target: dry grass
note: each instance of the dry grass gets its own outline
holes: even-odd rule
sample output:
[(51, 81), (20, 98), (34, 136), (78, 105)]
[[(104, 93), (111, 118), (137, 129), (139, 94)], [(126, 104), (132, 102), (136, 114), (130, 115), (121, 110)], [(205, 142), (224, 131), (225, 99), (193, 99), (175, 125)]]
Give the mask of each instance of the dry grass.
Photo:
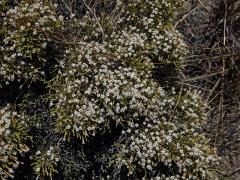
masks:
[(186, 71), (182, 72), (184, 79), (183, 81), (185, 85), (201, 89), (210, 106), (208, 123), (206, 127), (206, 131), (212, 141), (212, 145), (216, 147), (220, 156), (222, 157), (222, 166), (225, 172), (220, 176), (233, 179), (240, 179), (240, 93), (240, 62), (239, 64), (240, 56), (240, 0), (212, 0), (208, 1), (202, 0), (196, 0), (186, 3), (187, 10), (181, 15), (177, 25), (178, 29), (185, 35), (187, 43), (189, 47), (189, 55), (186, 59), (187, 66)]

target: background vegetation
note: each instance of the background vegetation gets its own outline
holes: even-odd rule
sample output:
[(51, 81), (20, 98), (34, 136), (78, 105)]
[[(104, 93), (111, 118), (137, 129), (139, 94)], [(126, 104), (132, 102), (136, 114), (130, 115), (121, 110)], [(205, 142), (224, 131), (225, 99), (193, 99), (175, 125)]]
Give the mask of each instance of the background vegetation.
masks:
[(208, 123), (206, 127), (206, 131), (211, 139), (213, 144), (218, 150), (219, 154), (222, 158), (221, 164), (223, 165), (226, 170), (226, 175), (228, 178), (237, 179), (239, 178), (239, 92), (239, 19), (239, 11), (240, 5), (238, 0), (215, 0), (211, 1), (197, 0), (186, 2), (186, 7), (188, 7), (185, 13), (183, 13), (176, 25), (184, 35), (190, 50), (189, 57), (186, 58), (187, 67), (183, 73), (184, 80), (181, 83), (201, 90), (206, 95), (204, 95), (210, 107), (208, 115), (209, 113)]
[(1, 0), (0, 5), (0, 21), (2, 28), (0, 32), (0, 147), (0, 179), (12, 178), (17, 179), (138, 179), (146, 178), (167, 179), (237, 179), (239, 171), (239, 123), (238, 62), (239, 36), (238, 27), (240, 3), (236, 0), (213, 0), (209, 1), (199, 0), (186, 1), (160, 0), (150, 1), (142, 0), (138, 1), (110, 0), (99, 1), (93, 0), (55, 0), (51, 1), (31, 0), (16, 1), (12, 0)]

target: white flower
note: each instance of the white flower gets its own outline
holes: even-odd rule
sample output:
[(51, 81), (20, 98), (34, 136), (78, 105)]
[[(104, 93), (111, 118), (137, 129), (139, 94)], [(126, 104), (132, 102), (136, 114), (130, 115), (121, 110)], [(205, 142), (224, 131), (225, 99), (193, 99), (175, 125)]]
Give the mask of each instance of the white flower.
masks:
[(46, 48), (47, 44), (47, 42), (44, 42), (42, 45), (43, 48)]
[(36, 170), (36, 172), (40, 172), (40, 167), (37, 167)]
[(20, 26), (20, 30), (24, 31), (23, 30), (26, 28), (24, 26)]
[(34, 154), (39, 155), (42, 153), (39, 151), (38, 151)]

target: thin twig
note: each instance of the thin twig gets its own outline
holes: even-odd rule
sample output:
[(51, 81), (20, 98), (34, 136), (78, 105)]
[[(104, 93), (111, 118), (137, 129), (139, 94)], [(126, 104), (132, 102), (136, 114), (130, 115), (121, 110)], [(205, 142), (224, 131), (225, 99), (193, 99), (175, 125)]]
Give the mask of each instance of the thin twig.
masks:
[(223, 58), (226, 58), (234, 56), (239, 56), (240, 54), (240, 52), (236, 52), (238, 53), (225, 54), (217, 56), (202, 58), (201, 58), (194, 60), (187, 60), (184, 62), (196, 62), (204, 60), (211, 60)]
[[(184, 82), (195, 81), (201, 79), (212, 76), (224, 73), (221, 71), (222, 72), (218, 72), (210, 74), (198, 76), (197, 77), (189, 78), (182, 81)], [(227, 70), (223, 71), (225, 72), (229, 71)]]
[(196, 7), (191, 10), (191, 11), (186, 14), (182, 16), (182, 18), (175, 23), (174, 27), (175, 29), (178, 25), (180, 23), (190, 15), (197, 9), (198, 9), (199, 6)]
[(90, 14), (91, 12), (94, 17), (98, 25), (101, 30), (103, 36), (104, 38), (104, 31), (98, 19), (98, 17), (97, 17), (95, 12), (93, 12), (93, 10), (89, 7), (85, 1), (86, 0), (83, 0), (83, 2), (86, 7), (90, 12)]
[(208, 89), (197, 86), (187, 83), (186, 83), (179, 81), (174, 81), (179, 84), (184, 85), (191, 87), (192, 87), (206, 91), (210, 91), (212, 90)]
[(210, 92), (209, 96), (208, 94), (207, 102), (208, 102), (212, 94), (215, 90), (220, 82), (220, 79), (219, 79)]
[(240, 172), (240, 167), (236, 169), (232, 172), (228, 174), (224, 174), (225, 177), (229, 177), (234, 175), (235, 174)]

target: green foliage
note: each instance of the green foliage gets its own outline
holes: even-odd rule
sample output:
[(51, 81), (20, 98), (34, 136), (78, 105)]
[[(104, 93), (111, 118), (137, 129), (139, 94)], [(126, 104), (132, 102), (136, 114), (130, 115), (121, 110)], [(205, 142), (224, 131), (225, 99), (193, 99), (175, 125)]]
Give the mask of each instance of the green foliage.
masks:
[(58, 76), (50, 83), (53, 93), (52, 101), (56, 101), (55, 105), (52, 109), (52, 111), (57, 117), (56, 125), (57, 131), (63, 133), (65, 138), (69, 140), (73, 136), (80, 138), (84, 143), (90, 134), (94, 135), (98, 129), (108, 127), (112, 120), (116, 124), (121, 124), (125, 121), (131, 121), (137, 112), (142, 113), (144, 106), (141, 102), (147, 103), (148, 101), (158, 89), (151, 89), (151, 86), (155, 86), (157, 85), (147, 79), (151, 76), (149, 72), (139, 72), (135, 69), (122, 64), (120, 60), (111, 60), (111, 53), (109, 56), (106, 49), (100, 45), (91, 43), (93, 44), (84, 44), (80, 46), (77, 52), (69, 50), (69, 58), (66, 59), (60, 62), (63, 69), (59, 71)]
[[(151, 79), (151, 72), (154, 67), (154, 62), (156, 57), (159, 61), (169, 61), (179, 67), (183, 66), (181, 58), (185, 51), (185, 49), (179, 35), (174, 31), (173, 27), (168, 25), (172, 21), (171, 17), (176, 4), (171, 2), (159, 1), (152, 3), (146, 1), (142, 1), (138, 3), (131, 3), (127, 5), (121, 3), (117, 4), (117, 8), (121, 13), (116, 22), (118, 28), (107, 31), (100, 25), (101, 17), (94, 20), (91, 13), (87, 13), (81, 20), (81, 25), (86, 29), (82, 32), (92, 32), (84, 34), (84, 42), (78, 42), (77, 46), (66, 51), (66, 56), (63, 60), (59, 61), (60, 67), (57, 77), (52, 80), (49, 87), (53, 91), (52, 100), (57, 102), (52, 111), (57, 118), (56, 125), (56, 130), (62, 134), (68, 141), (72, 137), (79, 137), (84, 143), (90, 134), (94, 135), (101, 126), (108, 127), (112, 120), (117, 124), (127, 121), (131, 121), (141, 115), (143, 110), (139, 107), (146, 107), (151, 101), (156, 92), (160, 91)], [(161, 12), (161, 8), (165, 9), (165, 6), (170, 8), (169, 20), (162, 14), (157, 14)], [(146, 13), (138, 12), (139, 6), (146, 6)], [(99, 43), (99, 38), (93, 36), (99, 34), (98, 29), (103, 33), (102, 39)], [(126, 93), (130, 89), (137, 94)], [(141, 14), (141, 18), (137, 18), (137, 13)], [(127, 104), (131, 101), (133, 108)], [(148, 11), (155, 11), (150, 15)], [(96, 29), (95, 33), (92, 27)], [(132, 119), (133, 113), (135, 117)], [(131, 14), (130, 9), (133, 9)], [(91, 24), (89, 19), (92, 19)], [(168, 38), (166, 33), (169, 33)]]
[[(202, 124), (205, 120), (206, 117), (204, 112), (205, 106), (196, 92), (187, 91), (186, 94), (176, 95), (164, 99), (164, 104), (161, 109), (156, 115), (160, 121), (154, 120), (148, 118), (141, 125), (137, 122), (131, 123), (127, 130), (122, 131), (122, 136), (120, 139), (120, 144), (116, 144), (117, 153), (113, 155), (113, 161), (115, 168), (127, 167), (128, 171), (128, 176), (136, 177), (141, 172), (147, 177), (155, 176), (161, 179), (166, 177), (180, 179), (202, 179), (211, 179), (215, 177), (214, 172), (210, 171), (212, 165), (216, 164), (217, 159), (213, 150), (209, 147), (207, 138), (201, 134), (202, 130)], [(165, 168), (160, 173), (158, 169), (159, 165)]]
[[(127, 57), (132, 55), (135, 56), (134, 51), (138, 52), (137, 56), (142, 55), (146, 56), (150, 58), (152, 62), (165, 64), (169, 63), (173, 63), (178, 68), (183, 67), (183, 60), (182, 58), (185, 54), (186, 50), (180, 34), (174, 29), (173, 24), (173, 20), (175, 16), (176, 10), (180, 5), (182, 1), (165, 1), (160, 0), (150, 1), (141, 0), (139, 1), (130, 1), (129, 3), (125, 4), (120, 3), (119, 9), (122, 9), (122, 14), (117, 22), (119, 30), (111, 35), (111, 37), (114, 37), (113, 44), (109, 43), (116, 46), (114, 50), (119, 49), (123, 46), (129, 43), (128, 47), (126, 50), (122, 48), (127, 54), (128, 51)], [(137, 35), (142, 41), (132, 45), (127, 40), (134, 42), (132, 38), (136, 37)], [(125, 43), (123, 39), (127, 39)]]
[(56, 167), (57, 167), (57, 163), (59, 160), (59, 159), (56, 147), (49, 147), (49, 149), (43, 152), (39, 151), (37, 151), (33, 157), (33, 159), (34, 163), (32, 165), (34, 170), (38, 177), (42, 177), (42, 178), (46, 177), (50, 177), (52, 179), (53, 174), (57, 172)]
[[(21, 87), (24, 98), (20, 96), (20, 112), (29, 115), (28, 119), (14, 113), (7, 113), (7, 109), (3, 109), (1, 116), (3, 123), (2, 133), (5, 139), (12, 132), (17, 132), (9, 139), (5, 140), (1, 138), (1, 143), (10, 143), (14, 150), (8, 151), (11, 158), (4, 161), (5, 174), (1, 177), (5, 179), (12, 176), (11, 165), (17, 161), (17, 155), (25, 152), (26, 147), (23, 142), (27, 136), (26, 129), (33, 139), (30, 148), (30, 167), (35, 172), (26, 176), (47, 179), (55, 179), (59, 178), (72, 179), (79, 177), (83, 179), (96, 178), (120, 178), (127, 175), (131, 178), (136, 179), (145, 177), (150, 178), (166, 178), (184, 179), (189, 178), (210, 179), (215, 177), (210, 168), (216, 164), (217, 158), (202, 131), (202, 125), (206, 119), (205, 105), (196, 91), (182, 91), (182, 88), (172, 88), (171, 92), (165, 82), (156, 82), (153, 75), (158, 66), (163, 67), (172, 64), (172, 72), (184, 67), (183, 58), (187, 51), (181, 36), (174, 28), (173, 21), (176, 11), (182, 2), (159, 0), (149, 1), (145, 0), (124, 2), (120, 0), (114, 1), (112, 13), (101, 13), (100, 9), (95, 9), (84, 1), (85, 13), (77, 19), (72, 14), (70, 20), (62, 16), (57, 17), (57, 6), (48, 1), (32, 0), (24, 0), (15, 6), (11, 7), (0, 20), (4, 27), (1, 33), (2, 43), (0, 65), (0, 76), (3, 81), (3, 87), (11, 81), (28, 80)], [(12, 131), (4, 131), (5, 123), (13, 116), (21, 119), (12, 124), (17, 127)], [(50, 43), (65, 51), (51, 58), (46, 55), (50, 48)], [(51, 60), (57, 57), (56, 62), (52, 64), (53, 70), (46, 79), (41, 78), (46, 75), (44, 70)], [(34, 86), (43, 88), (42, 92), (34, 90)], [(21, 128), (16, 124), (20, 124), (28, 129)], [(1, 4), (1, 10), (6, 7)]]
[(57, 17), (56, 12), (53, 6), (50, 2), (46, 1), (43, 2), (38, 0), (24, 0), (16, 6), (9, 9), (2, 18), (1, 25), (3, 28), (1, 35), (3, 39), (1, 50), (1, 57), (0, 62), (1, 66), (0, 71), (0, 76), (7, 85), (10, 81), (23, 79), (32, 80), (36, 80), (39, 78), (44, 76), (43, 68), (47, 61), (43, 58), (43, 54), (48, 43), (53, 40), (51, 35), (58, 29), (61, 27), (62, 20), (61, 17)]
[(8, 106), (2, 107), (0, 109), (0, 179), (4, 179), (8, 177), (14, 177), (13, 173), (20, 163), (18, 159), (18, 155), (22, 155), (22, 154), (27, 152), (30, 149), (25, 145), (25, 141), (26, 141), (28, 137), (27, 132), (27, 127), (25, 123), (26, 119), (27, 118), (23, 115), (17, 114), (17, 112), (13, 111), (9, 104)]

